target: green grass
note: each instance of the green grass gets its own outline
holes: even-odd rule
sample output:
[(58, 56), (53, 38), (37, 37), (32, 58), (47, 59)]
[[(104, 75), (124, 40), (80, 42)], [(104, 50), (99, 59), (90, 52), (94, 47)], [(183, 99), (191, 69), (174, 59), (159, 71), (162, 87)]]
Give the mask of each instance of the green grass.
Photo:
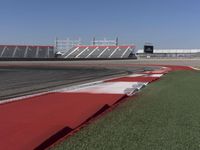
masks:
[(182, 149), (195, 150), (200, 149), (200, 72), (184, 71), (180, 71), (171, 73), (165, 76), (160, 80), (150, 85), (144, 89), (142, 91), (137, 98), (133, 98), (123, 103), (114, 110), (77, 133), (73, 136), (53, 148), (59, 150), (108, 150), (143, 150), (150, 149), (155, 150), (159, 149), (166, 150), (184, 150)]

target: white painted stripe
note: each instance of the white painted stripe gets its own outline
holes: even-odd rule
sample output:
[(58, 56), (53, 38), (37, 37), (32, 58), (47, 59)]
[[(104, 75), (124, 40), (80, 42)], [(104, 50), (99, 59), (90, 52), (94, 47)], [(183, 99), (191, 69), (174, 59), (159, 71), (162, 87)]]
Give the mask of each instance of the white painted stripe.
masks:
[(1, 54), (2, 57), (4, 53), (7, 48), (7, 46), (5, 46)]
[(118, 47), (111, 53), (112, 54), (108, 57), (111, 58), (114, 53), (120, 48)]
[(98, 58), (108, 49), (110, 48), (108, 47), (107, 47), (96, 57)]
[(17, 46), (16, 46), (12, 55), (12, 57), (14, 57), (18, 48)]
[(52, 91), (55, 92), (62, 92), (60, 93), (64, 92), (69, 91), (82, 89), (92, 86), (102, 83), (104, 82), (102, 81), (95, 81), (97, 82), (92, 82), (79, 85), (69, 87), (56, 90)]
[(121, 57), (122, 59), (126, 53), (130, 48), (129, 46), (124, 52)]
[(85, 49), (78, 54), (75, 58), (77, 58), (83, 53), (87, 50), (89, 49), (87, 48)]
[(78, 47), (76, 48), (66, 56), (64, 57), (67, 58), (68, 57), (78, 49), (80, 48)]
[(85, 57), (88, 58), (91, 54), (92, 56), (92, 52), (93, 53), (100, 47), (96, 47), (88, 56)]

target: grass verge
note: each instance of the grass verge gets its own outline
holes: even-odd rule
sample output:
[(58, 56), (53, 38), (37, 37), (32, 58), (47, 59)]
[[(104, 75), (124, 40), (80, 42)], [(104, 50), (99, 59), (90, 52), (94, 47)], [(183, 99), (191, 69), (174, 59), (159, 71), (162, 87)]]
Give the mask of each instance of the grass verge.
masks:
[(105, 149), (114, 150), (119, 150), (123, 149), (128, 150), (143, 150), (150, 149), (154, 150), (161, 149), (172, 150), (195, 149), (200, 149), (200, 72), (186, 71), (179, 71), (177, 72), (173, 72), (165, 76), (160, 80), (150, 85), (141, 92), (137, 98), (131, 98), (119, 106), (113, 111), (107, 114), (106, 115), (80, 131), (73, 136), (53, 148), (57, 150), (78, 150), (82, 149), (87, 150), (101, 150)]

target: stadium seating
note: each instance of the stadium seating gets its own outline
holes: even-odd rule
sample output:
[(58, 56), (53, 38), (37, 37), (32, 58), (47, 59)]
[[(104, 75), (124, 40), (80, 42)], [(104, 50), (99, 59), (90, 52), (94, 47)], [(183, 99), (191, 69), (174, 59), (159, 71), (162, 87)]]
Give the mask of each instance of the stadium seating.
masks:
[(25, 46), (21, 46), (17, 47), (15, 54), (13, 56), (16, 58), (23, 58), (27, 47)]
[(110, 57), (113, 58), (120, 58), (124, 52), (123, 50), (119, 48), (120, 49), (116, 49), (118, 50)]
[[(84, 48), (83, 46), (83, 52), (82, 50), (81, 54), (77, 55), (76, 58), (85, 58), (89, 57), (92, 52), (94, 49), (92, 49), (88, 47)], [(96, 49), (95, 48), (95, 50), (96, 50)]]
[(36, 56), (37, 47), (32, 47), (32, 46), (28, 48), (25, 56), (27, 58), (35, 58)]
[(74, 58), (78, 55), (85, 49), (87, 48), (78, 48), (77, 50), (72, 53), (70, 53), (72, 54), (67, 57), (69, 58)]
[(105, 48), (96, 48), (98, 49), (95, 49), (90, 53), (91, 54), (86, 57), (88, 58), (95, 58), (100, 55), (100, 54), (103, 50)]
[(54, 56), (54, 47), (52, 46), (36, 46), (20, 45), (0, 45), (0, 58), (53, 58)]
[(0, 46), (0, 56), (1, 56), (4, 49), (4, 47), (2, 46)]
[(111, 47), (107, 47), (103, 50), (105, 51), (101, 51), (103, 52), (97, 57), (100, 58), (109, 58), (109, 57), (114, 50), (115, 49)]
[[(74, 47), (65, 52), (61, 58), (72, 59), (84, 58), (89, 59), (93, 58), (94, 59), (98, 59), (121, 58), (129, 58), (134, 48), (134, 46), (74, 46)], [(54, 48), (53, 46), (39, 46), (19, 45), (0, 45), (0, 58), (53, 58), (55, 57)]]
[(48, 58), (49, 55), (48, 50), (49, 49), (43, 48), (39, 48), (37, 53), (37, 57), (40, 58)]
[(129, 49), (125, 49), (127, 50), (123, 52), (122, 57), (125, 58), (129, 56), (131, 52), (131, 50)]
[(63, 56), (63, 58), (97, 58), (128, 58), (132, 52), (134, 48), (134, 46), (75, 46), (66, 52)]
[(15, 47), (13, 46), (9, 46), (5, 48), (2, 54), (2, 57), (12, 57), (13, 53), (15, 49)]
[(55, 54), (54, 51), (54, 47), (52, 46), (53, 47), (48, 47), (48, 54), (49, 54), (48, 58), (54, 58)]

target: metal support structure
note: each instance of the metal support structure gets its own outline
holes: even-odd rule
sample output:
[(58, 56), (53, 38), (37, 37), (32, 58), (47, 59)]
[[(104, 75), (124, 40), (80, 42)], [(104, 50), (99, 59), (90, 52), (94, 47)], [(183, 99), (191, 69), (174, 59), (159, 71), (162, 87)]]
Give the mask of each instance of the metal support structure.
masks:
[(71, 49), (72, 47), (81, 45), (81, 39), (80, 38), (77, 40), (70, 40), (69, 38), (65, 40), (59, 40), (57, 37), (55, 41), (55, 46), (54, 47), (56, 51), (59, 51), (64, 53)]
[(108, 40), (105, 38), (102, 40), (97, 40), (94, 38), (93, 37), (92, 45), (95, 46), (118, 46), (118, 38), (117, 36), (116, 40)]
[(93, 41), (93, 46), (95, 46), (95, 41), (96, 41), (94, 36)]

